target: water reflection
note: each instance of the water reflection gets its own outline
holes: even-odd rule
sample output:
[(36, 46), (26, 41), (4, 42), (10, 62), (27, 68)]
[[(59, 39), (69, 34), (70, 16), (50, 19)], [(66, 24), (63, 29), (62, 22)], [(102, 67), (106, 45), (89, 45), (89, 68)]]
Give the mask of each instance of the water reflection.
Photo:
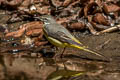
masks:
[(76, 71), (61, 69), (63, 70), (58, 70), (51, 73), (47, 78), (47, 80), (64, 80), (62, 79), (67, 80), (73, 78), (71, 79), (75, 78), (74, 79), (79, 76), (82, 75), (86, 74), (85, 73), (84, 71)]
[[(82, 79), (93, 80), (98, 79), (96, 78), (102, 76), (102, 74), (106, 74), (108, 73), (104, 71), (107, 70), (107, 71), (111, 69), (112, 68), (106, 66), (110, 66), (110, 64), (106, 62), (95, 61), (82, 59), (77, 57), (77, 59), (75, 56), (71, 57), (67, 57), (63, 58), (62, 59), (58, 57), (55, 60), (54, 58), (40, 57), (28, 55), (27, 54), (27, 53), (23, 51), (22, 53), (22, 51), (18, 53), (20, 54), (18, 55), (26, 55), (27, 56), (15, 56), (18, 54), (4, 53), (4, 55), (0, 55), (0, 74), (0, 78), (11, 80), (78, 80)], [(115, 63), (111, 64), (117, 71), (118, 69), (118, 67), (115, 68), (115, 65), (112, 65)], [(36, 54), (35, 52), (34, 55)], [(2, 52), (1, 54), (3, 54)], [(107, 74), (106, 76), (108, 76)], [(107, 80), (106, 78), (105, 80)], [(1, 77), (2, 76), (4, 77)], [(102, 80), (102, 77), (101, 78)], [(89, 79), (90, 78), (92, 79)]]

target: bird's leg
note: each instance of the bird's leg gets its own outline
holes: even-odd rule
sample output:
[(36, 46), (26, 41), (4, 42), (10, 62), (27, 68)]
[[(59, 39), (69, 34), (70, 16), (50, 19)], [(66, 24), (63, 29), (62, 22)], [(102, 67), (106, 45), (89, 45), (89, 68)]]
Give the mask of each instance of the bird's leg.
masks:
[(58, 51), (59, 50), (58, 47), (55, 47), (55, 50)]
[(59, 48), (54, 46), (55, 54), (54, 58), (55, 56), (55, 61), (56, 59), (59, 54), (57, 54), (59, 49), (57, 49)]
[[(60, 58), (63, 58), (63, 55), (65, 51), (66, 47), (65, 46), (60, 54), (59, 55), (57, 51), (56, 50), (57, 55), (56, 53), (55, 58), (56, 60), (57, 56), (60, 56)], [(58, 49), (58, 47), (55, 48)]]
[(65, 51), (66, 47), (64, 47), (62, 52), (60, 56), (62, 59), (63, 57), (63, 55)]

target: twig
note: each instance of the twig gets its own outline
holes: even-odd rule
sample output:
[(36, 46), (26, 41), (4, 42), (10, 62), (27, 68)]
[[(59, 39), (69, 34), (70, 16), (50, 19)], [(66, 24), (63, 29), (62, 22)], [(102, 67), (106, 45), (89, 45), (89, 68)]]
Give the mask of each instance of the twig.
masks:
[(99, 50), (101, 49), (111, 41), (111, 39), (108, 40), (104, 42), (104, 43), (97, 47), (98, 51)]
[(118, 25), (117, 25), (113, 27), (106, 29), (96, 33), (96, 35), (99, 35), (103, 33), (108, 33), (113, 32), (120, 29), (120, 24)]

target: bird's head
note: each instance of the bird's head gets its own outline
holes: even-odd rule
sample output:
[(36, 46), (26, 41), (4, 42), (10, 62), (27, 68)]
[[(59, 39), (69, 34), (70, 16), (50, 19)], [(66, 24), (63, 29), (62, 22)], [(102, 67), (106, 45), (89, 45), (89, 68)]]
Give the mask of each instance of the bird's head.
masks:
[(45, 23), (43, 24), (48, 24), (56, 22), (55, 21), (53, 17), (49, 15), (43, 15), (42, 17), (41, 15), (39, 19)]

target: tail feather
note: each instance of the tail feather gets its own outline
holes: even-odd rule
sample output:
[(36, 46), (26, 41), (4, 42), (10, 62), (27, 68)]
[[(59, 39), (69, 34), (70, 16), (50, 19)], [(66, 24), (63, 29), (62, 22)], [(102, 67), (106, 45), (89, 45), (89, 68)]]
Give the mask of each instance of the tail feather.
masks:
[(70, 43), (66, 45), (69, 47), (72, 47), (77, 48), (81, 50), (83, 50), (94, 54), (100, 57), (106, 59), (104, 60), (109, 60), (110, 62), (110, 59), (109, 59), (103, 55), (97, 52), (93, 51), (89, 49), (87, 49), (89, 48), (85, 46), (81, 43), (77, 41), (77, 42), (74, 40), (69, 40), (68, 42)]
[(94, 54), (98, 56), (102, 57), (104, 56), (100, 54), (90, 50), (85, 48), (83, 48), (83, 50)]
[(76, 45), (71, 45), (72, 47), (77, 48), (81, 50), (83, 50), (94, 54), (98, 56), (106, 59), (106, 57), (101, 54), (88, 49), (87, 48), (83, 46), (83, 47)]

